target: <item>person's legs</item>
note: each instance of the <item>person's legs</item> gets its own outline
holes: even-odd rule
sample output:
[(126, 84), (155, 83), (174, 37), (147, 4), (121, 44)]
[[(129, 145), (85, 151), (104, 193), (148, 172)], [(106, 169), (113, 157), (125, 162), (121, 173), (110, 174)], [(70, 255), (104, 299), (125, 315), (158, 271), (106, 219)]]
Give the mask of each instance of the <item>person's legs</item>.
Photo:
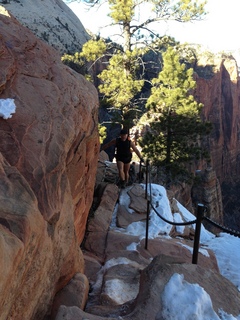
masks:
[(119, 174), (120, 184), (120, 186), (125, 187), (125, 186), (128, 182), (129, 178), (129, 171), (130, 167), (131, 157), (127, 158), (118, 158), (117, 161), (117, 166)]
[(120, 180), (124, 181), (125, 179), (124, 167), (124, 163), (121, 161), (117, 161), (117, 166), (119, 174), (119, 176)]
[(127, 184), (129, 180), (129, 175), (130, 163), (126, 163), (125, 165), (124, 163), (124, 175), (125, 179), (124, 179), (126, 183)]

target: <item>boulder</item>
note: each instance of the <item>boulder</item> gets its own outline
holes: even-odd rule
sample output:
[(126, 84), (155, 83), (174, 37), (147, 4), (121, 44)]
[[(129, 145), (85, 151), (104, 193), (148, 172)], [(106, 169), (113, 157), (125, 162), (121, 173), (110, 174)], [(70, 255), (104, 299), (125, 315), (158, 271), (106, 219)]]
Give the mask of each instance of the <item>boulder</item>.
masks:
[(129, 207), (130, 209), (134, 210), (134, 212), (141, 214), (146, 214), (147, 212), (147, 199), (145, 199), (145, 192), (142, 186), (138, 184), (134, 184), (133, 186), (128, 192), (131, 201)]
[[(127, 320), (141, 320), (146, 319), (150, 320), (159, 319), (169, 319), (163, 311), (164, 303), (163, 296), (164, 290), (171, 278), (177, 274), (183, 276), (184, 281), (190, 284), (198, 284), (207, 292), (211, 299), (214, 311), (219, 315), (219, 310), (224, 310), (225, 312), (234, 316), (238, 316), (240, 312), (240, 308), (239, 304), (240, 294), (235, 286), (234, 286), (225, 278), (218, 273), (201, 267), (197, 265), (181, 263), (176, 263), (175, 259), (168, 256), (160, 255), (155, 257), (151, 263), (140, 273), (139, 292), (134, 302), (122, 304), (120, 308), (116, 308), (114, 313), (106, 304), (102, 310), (98, 309), (96, 314), (91, 314), (75, 307), (60, 307), (57, 315), (56, 320), (82, 320), (86, 319), (91, 320), (116, 319), (117, 318)], [(178, 302), (173, 298), (172, 304), (176, 304)], [(171, 310), (171, 305), (168, 305), (169, 310)], [(223, 286), (226, 289), (222, 290)]]
[(52, 319), (55, 319), (57, 313), (59, 308), (61, 305), (70, 306), (76, 306), (81, 309), (84, 309), (88, 297), (89, 287), (89, 283), (87, 277), (83, 274), (77, 273), (64, 288), (57, 293), (54, 299), (51, 316)]
[[(127, 226), (133, 222), (142, 221), (142, 220), (146, 220), (147, 215), (145, 214), (141, 214), (134, 212), (133, 211), (130, 215), (129, 213), (125, 207), (126, 206), (120, 205), (119, 205), (117, 209), (117, 226), (121, 228), (127, 228)], [(143, 209), (144, 211), (144, 208)]]
[[(138, 320), (146, 318), (150, 320), (160, 316), (162, 311), (163, 305), (162, 297), (165, 286), (174, 274), (180, 274), (184, 276), (184, 280), (193, 284), (197, 283), (210, 295), (214, 309), (217, 314), (221, 309), (230, 314), (237, 316), (240, 312), (239, 301), (240, 295), (236, 287), (232, 285), (229, 281), (218, 273), (212, 271), (193, 264), (178, 264), (171, 258), (160, 255), (153, 259), (152, 263), (142, 272), (141, 276), (139, 294), (136, 303), (136, 307), (133, 312), (123, 319), (133, 319)], [(221, 289), (226, 287), (226, 291)]]
[(118, 199), (118, 187), (112, 184), (108, 184), (105, 189), (102, 196), (100, 204), (96, 211), (95, 210), (94, 216), (90, 218), (88, 223), (86, 239), (84, 245), (86, 250), (92, 253), (100, 258), (103, 258), (105, 250), (108, 232), (112, 219), (112, 214), (114, 210), (116, 203)]

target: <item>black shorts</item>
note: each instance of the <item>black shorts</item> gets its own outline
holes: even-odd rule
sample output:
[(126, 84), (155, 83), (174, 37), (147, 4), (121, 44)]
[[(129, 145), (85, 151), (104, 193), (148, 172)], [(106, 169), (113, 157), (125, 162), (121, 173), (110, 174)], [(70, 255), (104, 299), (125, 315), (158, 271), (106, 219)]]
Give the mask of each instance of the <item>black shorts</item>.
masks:
[(126, 164), (130, 163), (132, 158), (132, 154), (128, 156), (122, 156), (116, 155), (116, 160), (119, 161), (124, 162), (122, 163)]

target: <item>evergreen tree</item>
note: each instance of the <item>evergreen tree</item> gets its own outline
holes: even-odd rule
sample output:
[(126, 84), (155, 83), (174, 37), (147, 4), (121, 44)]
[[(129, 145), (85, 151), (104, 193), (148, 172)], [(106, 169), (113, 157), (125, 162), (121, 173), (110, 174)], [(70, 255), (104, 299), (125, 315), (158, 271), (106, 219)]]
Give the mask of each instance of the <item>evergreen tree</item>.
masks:
[(100, 144), (102, 144), (104, 140), (105, 140), (107, 136), (107, 132), (106, 127), (100, 124), (98, 124), (98, 128), (99, 134)]
[(163, 55), (163, 69), (159, 74), (158, 78), (154, 79), (150, 97), (147, 102), (149, 125), (148, 130), (141, 142), (143, 148), (142, 151), (156, 166), (160, 167), (164, 170), (167, 183), (177, 178), (184, 180), (190, 177), (189, 169), (189, 165), (192, 161), (207, 158), (208, 154), (202, 145), (203, 138), (210, 132), (211, 126), (208, 122), (202, 121), (200, 116), (203, 105), (195, 100), (192, 94), (196, 84), (193, 78), (193, 69), (186, 69), (185, 64), (180, 63), (178, 54), (174, 48), (170, 47)]
[[(112, 43), (107, 43), (100, 39), (93, 39), (88, 43), (84, 45), (81, 55), (88, 61), (93, 62), (104, 56), (104, 43), (106, 50), (111, 51), (112, 55), (106, 68), (99, 76), (101, 83), (99, 90), (105, 100), (111, 105), (114, 110), (119, 122), (123, 125), (131, 127), (141, 111), (139, 96), (144, 84), (144, 72), (145, 66), (143, 60), (144, 54), (149, 50), (156, 50), (161, 44), (161, 37), (154, 31), (153, 24), (160, 21), (173, 20), (180, 22), (185, 22), (195, 20), (200, 20), (205, 15), (204, 8), (206, 1), (202, 0), (200, 4), (195, 0), (150, 0), (146, 1), (128, 0), (108, 0), (109, 9), (110, 11), (109, 15), (112, 19), (112, 25), (118, 25), (121, 30), (121, 34), (123, 41), (122, 47), (116, 46)], [(101, 5), (102, 0), (85, 0), (85, 2), (91, 5)], [(144, 13), (151, 8), (151, 15), (144, 20), (137, 20), (138, 16), (142, 17), (146, 16)], [(111, 45), (111, 50), (108, 46)]]

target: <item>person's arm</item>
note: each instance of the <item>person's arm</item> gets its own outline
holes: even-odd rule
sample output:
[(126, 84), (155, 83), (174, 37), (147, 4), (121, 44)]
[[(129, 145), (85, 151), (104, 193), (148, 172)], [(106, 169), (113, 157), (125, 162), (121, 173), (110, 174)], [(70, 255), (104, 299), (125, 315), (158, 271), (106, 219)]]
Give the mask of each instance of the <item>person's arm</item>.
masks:
[(131, 141), (130, 145), (134, 152), (136, 153), (139, 158), (141, 162), (145, 162), (144, 161), (142, 157), (141, 154), (138, 149), (132, 141)]
[(116, 144), (116, 139), (114, 139), (104, 145), (102, 147), (101, 145), (101, 150), (104, 150), (110, 147), (111, 146)]

